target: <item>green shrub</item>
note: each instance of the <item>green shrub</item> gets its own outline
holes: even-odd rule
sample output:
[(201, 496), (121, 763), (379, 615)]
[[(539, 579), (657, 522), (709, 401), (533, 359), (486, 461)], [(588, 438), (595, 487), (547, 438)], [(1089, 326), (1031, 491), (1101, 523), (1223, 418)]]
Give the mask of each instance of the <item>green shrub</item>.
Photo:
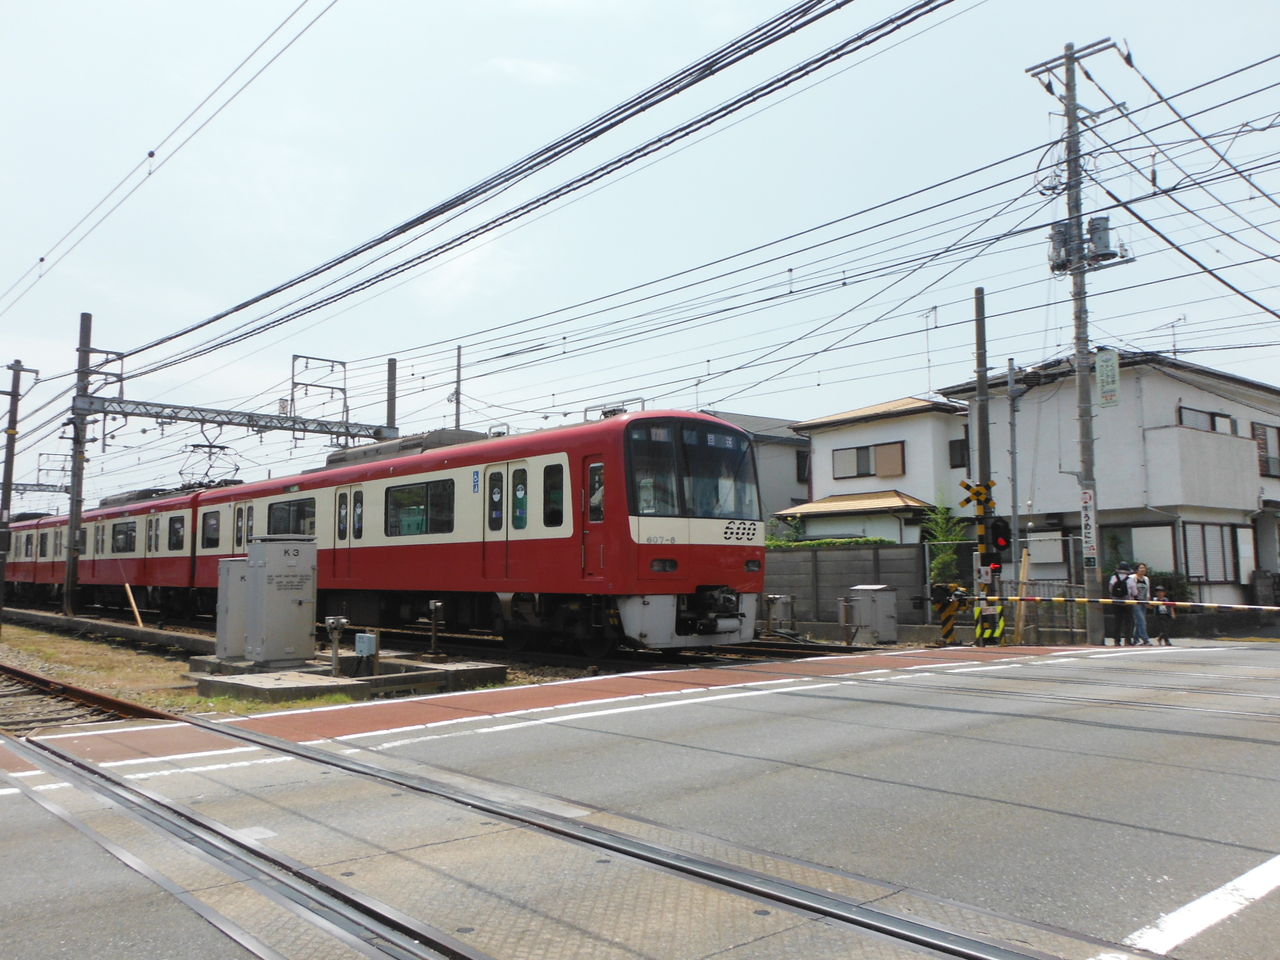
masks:
[(766, 538), (766, 547), (770, 549), (802, 549), (820, 546), (843, 546), (889, 544), (896, 544), (897, 541), (880, 537), (858, 537), (856, 538), (842, 538), (803, 540), (784, 540), (773, 538)]

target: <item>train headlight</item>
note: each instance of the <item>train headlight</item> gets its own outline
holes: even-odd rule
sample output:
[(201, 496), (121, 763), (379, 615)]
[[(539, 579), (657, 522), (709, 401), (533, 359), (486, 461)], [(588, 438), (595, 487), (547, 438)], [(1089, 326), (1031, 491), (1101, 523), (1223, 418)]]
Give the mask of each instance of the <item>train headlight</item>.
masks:
[(761, 569), (761, 561), (757, 559), (753, 559), (745, 561), (745, 569), (749, 572), (759, 572)]
[(652, 571), (659, 572), (675, 572), (678, 568), (678, 563), (675, 559), (661, 558), (652, 559), (650, 566)]

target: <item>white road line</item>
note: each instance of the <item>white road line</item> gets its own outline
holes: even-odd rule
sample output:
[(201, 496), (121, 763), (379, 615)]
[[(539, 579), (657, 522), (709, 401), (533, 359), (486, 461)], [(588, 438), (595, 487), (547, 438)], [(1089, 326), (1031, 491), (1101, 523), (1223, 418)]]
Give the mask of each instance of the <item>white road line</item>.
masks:
[(172, 761), (259, 751), (264, 748), (256, 746), (245, 746), (215, 750), (157, 756), (153, 756), (106, 762), (97, 765), (103, 768), (149, 764)]
[[(604, 710), (589, 710), (577, 713), (497, 725), (454, 733), (427, 735), (372, 745), (369, 749), (380, 750), (458, 736), (510, 731), (523, 728), (568, 722), (687, 705), (700, 705), (708, 702), (769, 695), (780, 691), (776, 689), (747, 690), (687, 700), (643, 704)], [(842, 685), (834, 681), (801, 686), (792, 684), (785, 692), (794, 692), (829, 688)], [(501, 719), (495, 717), (475, 719)], [(344, 737), (335, 739), (345, 740), (350, 738)]]
[(1212, 926), (1230, 917), (1280, 886), (1280, 855), (1250, 870), (1234, 880), (1170, 913), (1163, 915), (1155, 923), (1132, 934), (1123, 941), (1126, 945), (1159, 953), (1167, 953)]
[(1009, 664), (1004, 664), (970, 667), (965, 667), (957, 669), (951, 669), (944, 671), (948, 673), (985, 671), (996, 670), (1002, 670), (1018, 668), (1022, 664), (1011, 663)]

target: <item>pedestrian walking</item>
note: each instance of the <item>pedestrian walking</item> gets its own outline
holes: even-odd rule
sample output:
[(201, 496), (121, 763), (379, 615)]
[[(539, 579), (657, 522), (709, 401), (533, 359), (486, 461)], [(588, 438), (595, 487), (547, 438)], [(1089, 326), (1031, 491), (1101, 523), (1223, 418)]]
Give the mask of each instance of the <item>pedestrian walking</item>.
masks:
[(1132, 605), (1133, 627), (1132, 644), (1137, 645), (1151, 645), (1147, 625), (1147, 602), (1151, 597), (1151, 589), (1147, 565), (1140, 562), (1127, 582), (1129, 598), (1136, 601), (1143, 601)]
[[(1118, 604), (1107, 607), (1112, 614), (1112, 632), (1116, 646), (1126, 645), (1132, 638), (1133, 634), (1132, 606)], [(1123, 560), (1116, 564), (1115, 570), (1108, 582), (1107, 594), (1111, 599), (1125, 600), (1129, 598), (1127, 581), (1132, 572), (1131, 564)]]
[(1156, 635), (1156, 645), (1171, 646), (1169, 635), (1171, 631), (1171, 621), (1176, 618), (1176, 609), (1168, 599), (1166, 587), (1159, 585), (1154, 588), (1154, 598), (1155, 602), (1150, 609), (1149, 622), (1150, 631)]

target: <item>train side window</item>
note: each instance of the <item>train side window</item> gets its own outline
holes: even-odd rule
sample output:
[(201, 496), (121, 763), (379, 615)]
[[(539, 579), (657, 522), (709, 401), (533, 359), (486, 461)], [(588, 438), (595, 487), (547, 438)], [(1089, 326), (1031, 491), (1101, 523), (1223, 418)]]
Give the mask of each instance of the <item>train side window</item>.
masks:
[(547, 527), (559, 527), (563, 525), (564, 471), (562, 464), (555, 464), (544, 467), (543, 474), (543, 525)]
[(454, 481), (450, 479), (387, 488), (385, 508), (385, 532), (387, 536), (403, 536), (452, 532), (454, 525)]
[(315, 498), (305, 498), (291, 501), (270, 504), (268, 508), (267, 535), (290, 534), (313, 536), (315, 532)]
[(39, 557), (43, 559), (48, 557), (49, 549), (49, 537), (47, 532), (43, 532), (39, 534)]
[(214, 510), (203, 514), (201, 520), (201, 539), (200, 544), (202, 548), (218, 548), (220, 541), (220, 517), (218, 511)]
[[(363, 529), (363, 501), (364, 503), (363, 491), (358, 490), (353, 492), (352, 497), (352, 518), (351, 523), (353, 539), (357, 540), (362, 539)], [(450, 515), (452, 511), (452, 507), (450, 502)], [(450, 527), (453, 526), (450, 519)]]
[(346, 540), (348, 536), (348, 520), (349, 498), (347, 492), (342, 492), (338, 494), (337, 507), (337, 538), (340, 542)]
[(62, 530), (56, 530), (54, 536), (53, 554), (55, 558), (62, 555)]
[(111, 550), (113, 554), (134, 552), (136, 545), (136, 521), (128, 521), (113, 524), (111, 531)]
[(27, 534), (24, 551), (24, 556), (29, 558), (33, 556), (34, 534)]
[(244, 542), (244, 533), (245, 511), (243, 507), (236, 507), (235, 520), (234, 543), (237, 548), (243, 547)]
[(168, 548), (171, 550), (183, 550), (185, 542), (185, 519), (182, 515), (169, 518), (168, 533)]
[(247, 506), (246, 519), (246, 540), (252, 539), (254, 532), (254, 509), (253, 505)]
[(501, 530), (503, 526), (503, 473), (499, 471), (493, 471), (488, 474), (488, 489), (489, 501), (487, 514), (489, 530), (494, 531)]
[(513, 529), (526, 529), (528, 520), (528, 495), (527, 470), (522, 468), (512, 471), (512, 502), (511, 507), (512, 523)]
[(105, 527), (101, 524), (94, 524), (93, 552), (95, 556), (102, 556), (105, 552)]
[(602, 522), (604, 518), (604, 465), (600, 463), (593, 463), (588, 466), (588, 518), (590, 522)]

